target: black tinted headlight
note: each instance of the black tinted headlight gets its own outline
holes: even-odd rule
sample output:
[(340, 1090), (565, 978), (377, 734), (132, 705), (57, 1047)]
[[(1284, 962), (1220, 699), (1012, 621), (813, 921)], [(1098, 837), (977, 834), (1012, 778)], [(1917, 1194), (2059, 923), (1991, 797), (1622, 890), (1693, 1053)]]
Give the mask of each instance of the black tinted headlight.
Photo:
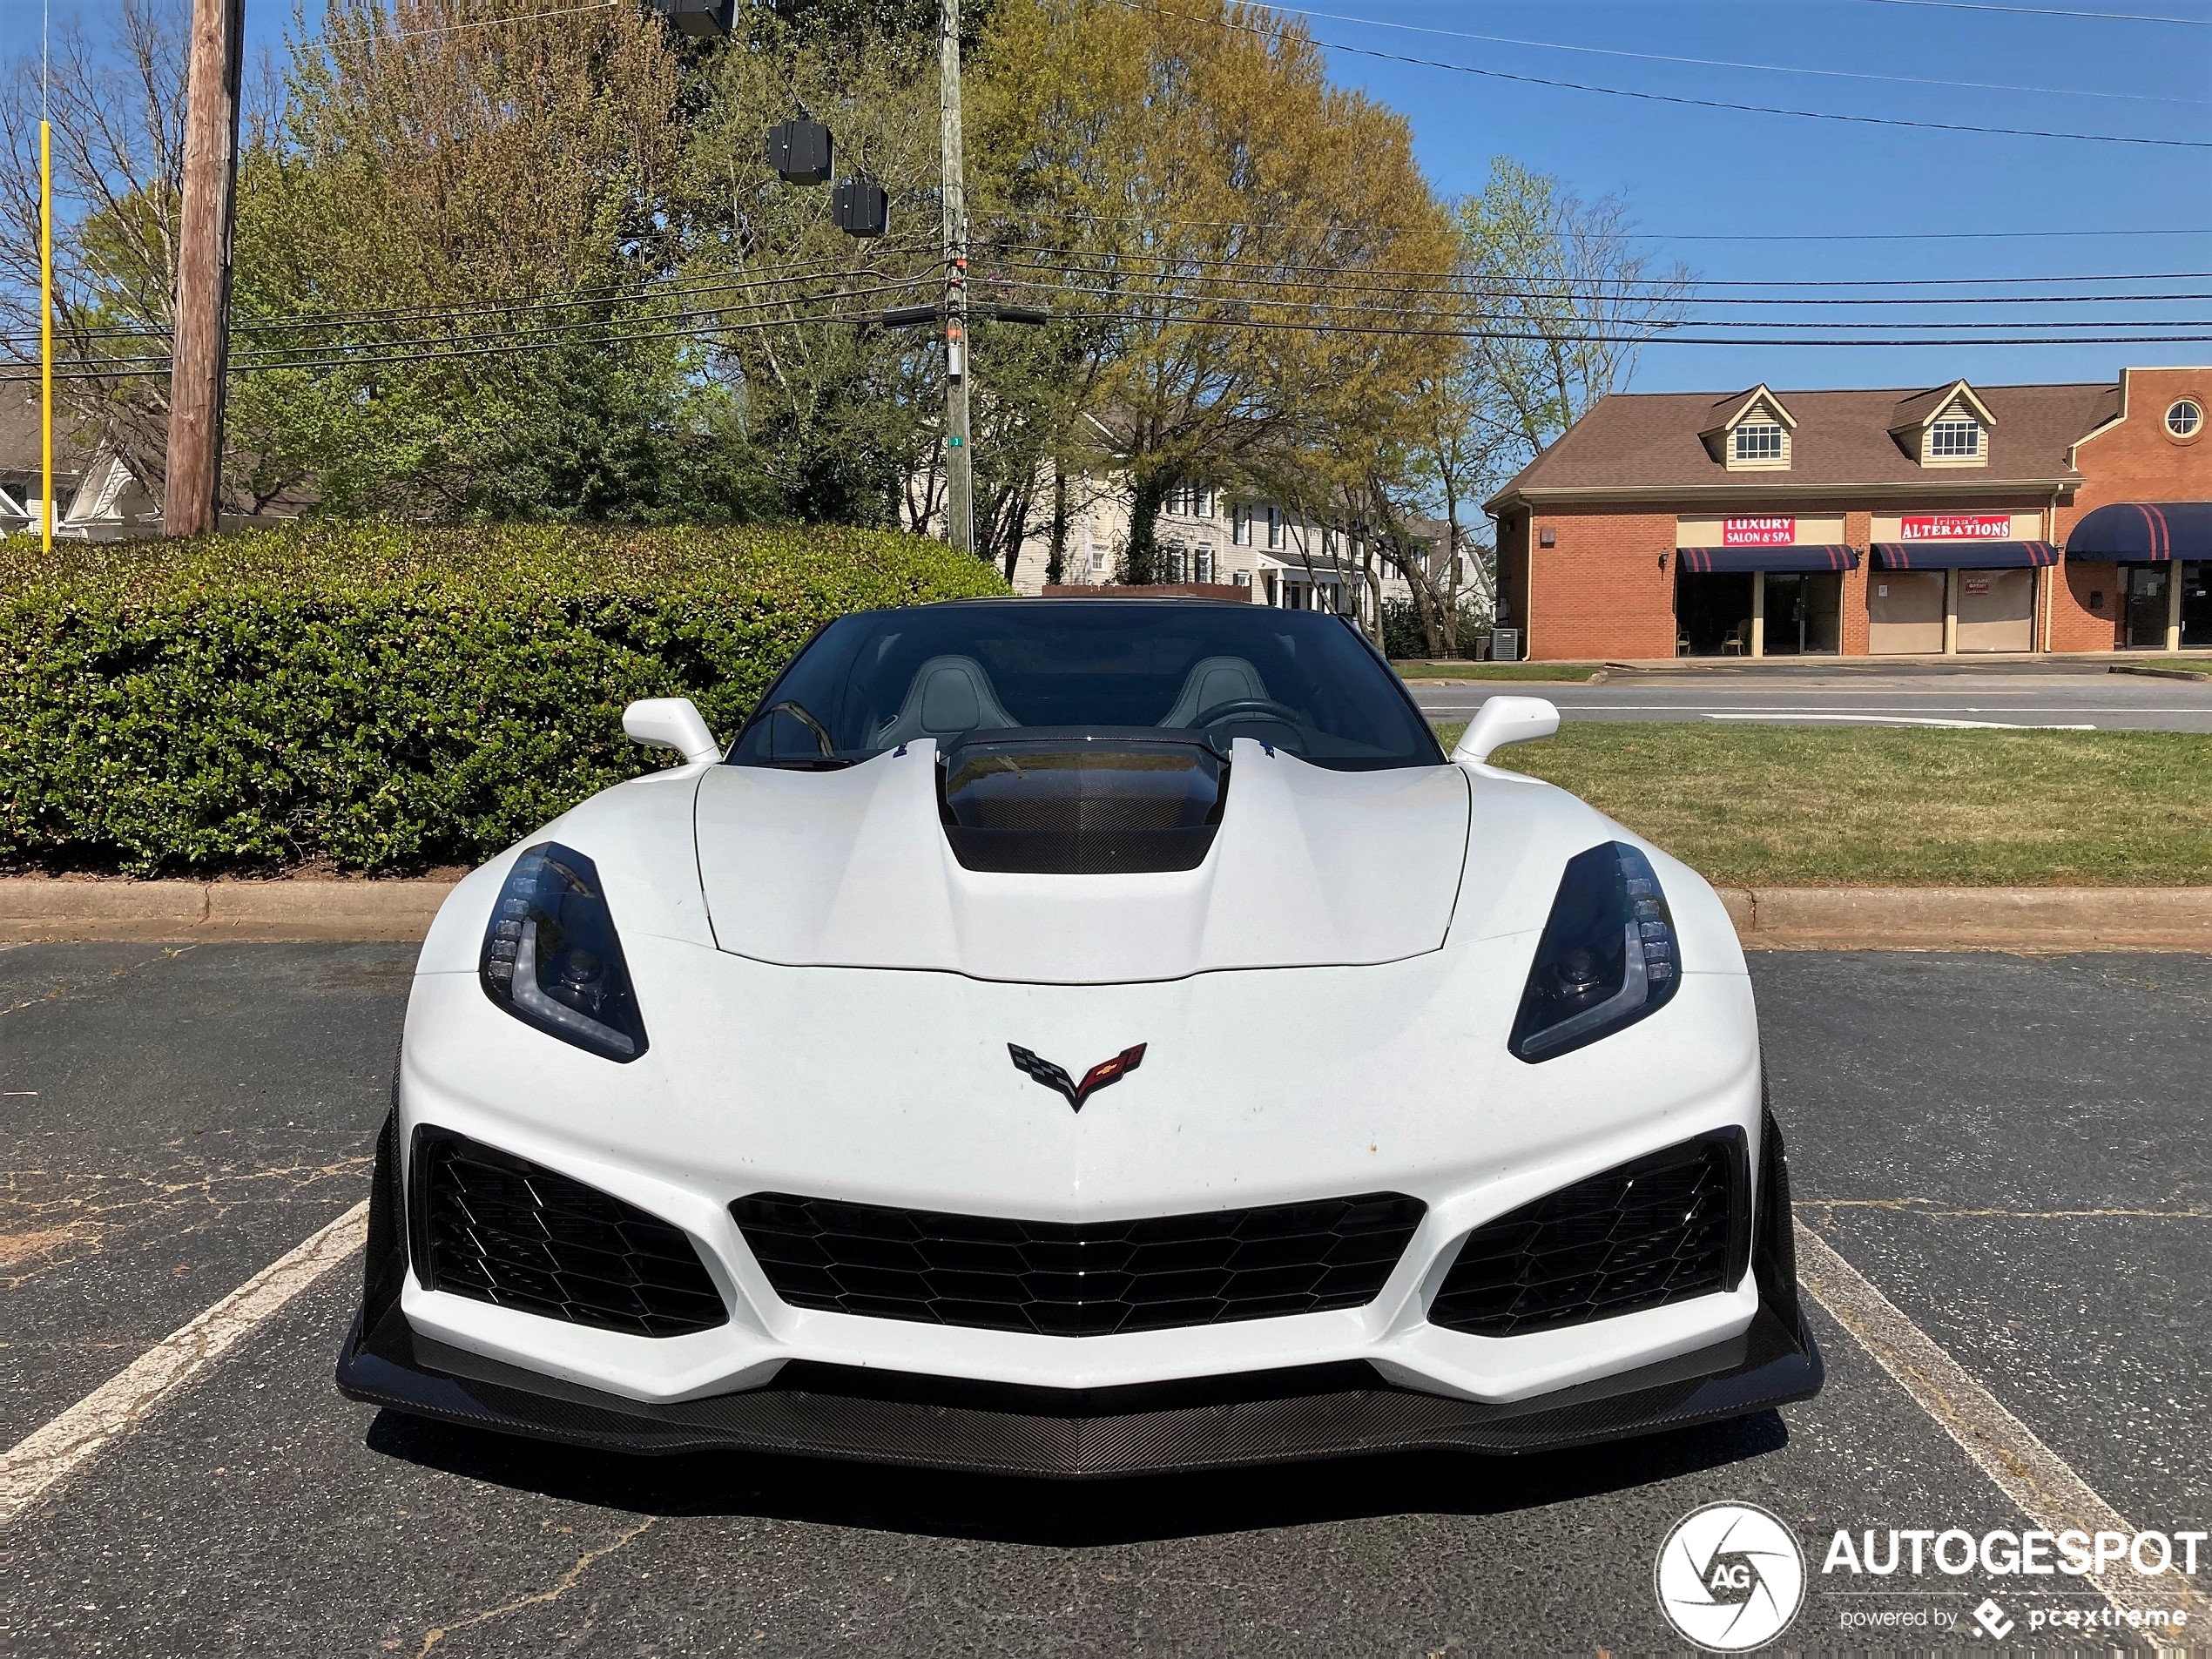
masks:
[(1582, 1047), (1655, 1012), (1672, 996), (1679, 981), (1680, 966), (1670, 912), (1646, 856), (1630, 845), (1610, 843), (1585, 851), (1569, 861), (1540, 941), (1509, 1042), (1510, 1053), (1532, 1064)]
[(618, 938), (591, 860), (565, 846), (547, 842), (526, 850), (511, 867), (484, 938), (480, 961), (480, 981), (491, 1001), (520, 1020), (598, 1055), (624, 1063), (644, 1053), (648, 1042)]

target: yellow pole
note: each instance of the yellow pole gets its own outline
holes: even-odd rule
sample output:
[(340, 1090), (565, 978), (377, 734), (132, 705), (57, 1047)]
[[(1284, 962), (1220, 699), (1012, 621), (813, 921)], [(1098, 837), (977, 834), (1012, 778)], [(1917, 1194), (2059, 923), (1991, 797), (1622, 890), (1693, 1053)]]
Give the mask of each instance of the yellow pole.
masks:
[(55, 527), (52, 404), (52, 287), (51, 127), (43, 118), (40, 126), (40, 216), (42, 394), (42, 551), (51, 554)]

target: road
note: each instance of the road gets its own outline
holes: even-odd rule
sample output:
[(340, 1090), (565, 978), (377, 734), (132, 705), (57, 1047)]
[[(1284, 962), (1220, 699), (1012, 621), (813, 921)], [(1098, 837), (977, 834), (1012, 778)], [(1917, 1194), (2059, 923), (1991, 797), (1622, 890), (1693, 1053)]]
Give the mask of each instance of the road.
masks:
[[(1076, 1487), (733, 1456), (634, 1464), (382, 1415), (339, 1397), (329, 1373), (358, 1286), (351, 1265), (329, 1274), (0, 1534), (0, 1649), (44, 1655), (811, 1654), (846, 1643), (884, 1653), (1381, 1653), (1680, 1649), (1652, 1601), (1653, 1554), (1673, 1521), (1705, 1501), (1748, 1499), (1779, 1513), (1807, 1543), (1817, 1575), (1791, 1644), (1836, 1647), (1844, 1615), (1872, 1606), (1965, 1610), (2018, 1584), (1973, 1575), (1853, 1598), (1816, 1572), (1833, 1528), (2021, 1527), (2021, 1514), (1934, 1419), (1818, 1306), (1811, 1314), (1831, 1367), (1825, 1393), (1783, 1413), (1585, 1453), (1501, 1462), (1433, 1456)], [(2202, 1133), (2212, 1049), (2212, 957), (1770, 954), (1755, 958), (1777, 1109), (1789, 1133), (1801, 1217), (2135, 1527), (2202, 1528), (2212, 1508), (2212, 1374), (2202, 1363), (2212, 1237), (2212, 1141)], [(361, 1197), (413, 953), (401, 946), (92, 946), (0, 950), (0, 1109), (9, 1166), (0, 1257), (0, 1444), (11, 1444)], [(2063, 1580), (2043, 1600), (2094, 1609), (2097, 1597)]]
[(1435, 720), (1466, 719), (1490, 695), (1518, 693), (1548, 698), (1568, 720), (1878, 725), (1945, 727), (1993, 725), (2212, 732), (2212, 678), (2200, 684), (2109, 672), (2101, 667), (2054, 664), (2019, 669), (1770, 667), (1645, 672), (1618, 671), (1602, 682), (1480, 683), (1457, 686), (1408, 682), (1418, 704)]

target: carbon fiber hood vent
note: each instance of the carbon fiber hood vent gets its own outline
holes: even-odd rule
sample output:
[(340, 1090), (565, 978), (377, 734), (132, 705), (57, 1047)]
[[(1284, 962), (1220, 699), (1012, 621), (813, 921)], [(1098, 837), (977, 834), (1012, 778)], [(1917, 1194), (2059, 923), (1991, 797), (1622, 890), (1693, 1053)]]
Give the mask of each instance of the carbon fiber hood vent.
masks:
[(1131, 733), (1032, 731), (1019, 735), (985, 735), (958, 743), (941, 753), (938, 768), (940, 808), (948, 840), (961, 867), (970, 870), (1008, 873), (1105, 874), (1189, 871), (1203, 863), (1220, 826), (1231, 769), (1228, 756), (1204, 743), (1141, 730)]

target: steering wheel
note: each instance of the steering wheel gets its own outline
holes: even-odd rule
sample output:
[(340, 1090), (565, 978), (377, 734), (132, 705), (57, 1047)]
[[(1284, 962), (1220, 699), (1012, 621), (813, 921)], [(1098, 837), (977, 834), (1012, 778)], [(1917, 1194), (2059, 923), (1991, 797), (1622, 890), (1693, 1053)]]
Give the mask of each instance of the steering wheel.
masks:
[(1302, 724), (1296, 711), (1275, 700), (1259, 697), (1245, 697), (1229, 700), (1200, 711), (1192, 724), (1198, 727), (1209, 727), (1234, 719), (1271, 719), (1297, 728)]

